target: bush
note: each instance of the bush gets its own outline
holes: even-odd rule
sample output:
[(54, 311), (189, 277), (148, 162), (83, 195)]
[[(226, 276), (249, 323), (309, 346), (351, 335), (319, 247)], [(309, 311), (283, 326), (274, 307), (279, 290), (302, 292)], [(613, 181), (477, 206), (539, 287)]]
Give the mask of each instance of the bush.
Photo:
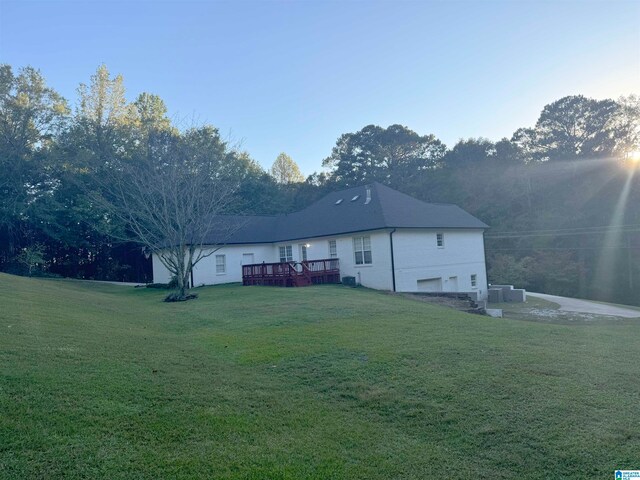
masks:
[(178, 287), (177, 277), (173, 276), (170, 281), (169, 283), (152, 283), (146, 284), (146, 288), (163, 289), (167, 289), (176, 290)]
[(32, 272), (32, 276), (34, 277), (47, 278), (65, 278), (61, 275), (57, 273), (41, 270), (36, 270)]
[(197, 294), (189, 293), (182, 295), (178, 292), (173, 292), (171, 293), (165, 297), (164, 302), (178, 302), (190, 300), (195, 299), (199, 296)]
[(24, 266), (28, 276), (31, 277), (37, 271), (42, 271), (45, 260), (45, 245), (38, 243), (25, 247), (24, 247), (15, 258), (16, 262)]

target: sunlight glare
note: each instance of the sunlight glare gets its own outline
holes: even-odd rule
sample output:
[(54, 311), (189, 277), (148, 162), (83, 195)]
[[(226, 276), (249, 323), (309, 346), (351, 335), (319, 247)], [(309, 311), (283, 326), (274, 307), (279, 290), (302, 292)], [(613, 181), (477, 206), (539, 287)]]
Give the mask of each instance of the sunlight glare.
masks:
[[(620, 228), (624, 223), (624, 219), (627, 202), (631, 189), (636, 170), (632, 169), (627, 173), (627, 177), (617, 202), (612, 213), (611, 220), (609, 227), (612, 228), (605, 235), (601, 252), (596, 267), (595, 275), (602, 292), (607, 295), (612, 295), (614, 282), (616, 273), (615, 269), (621, 252), (618, 247), (623, 238), (623, 234)], [(640, 165), (640, 160), (634, 160), (634, 164)]]

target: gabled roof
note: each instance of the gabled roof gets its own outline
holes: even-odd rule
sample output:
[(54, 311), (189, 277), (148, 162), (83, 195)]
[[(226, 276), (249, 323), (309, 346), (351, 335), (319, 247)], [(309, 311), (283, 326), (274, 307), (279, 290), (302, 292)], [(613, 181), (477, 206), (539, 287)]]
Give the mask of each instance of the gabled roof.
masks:
[[(214, 244), (268, 243), (391, 228), (485, 229), (489, 226), (454, 204), (444, 204), (426, 203), (376, 182), (368, 185), (356, 187), (330, 193), (308, 207), (295, 213), (270, 216), (224, 216), (223, 224), (235, 226), (230, 237), (223, 239), (221, 231), (211, 233), (208, 242)], [(370, 191), (370, 199), (367, 203), (367, 191)]]

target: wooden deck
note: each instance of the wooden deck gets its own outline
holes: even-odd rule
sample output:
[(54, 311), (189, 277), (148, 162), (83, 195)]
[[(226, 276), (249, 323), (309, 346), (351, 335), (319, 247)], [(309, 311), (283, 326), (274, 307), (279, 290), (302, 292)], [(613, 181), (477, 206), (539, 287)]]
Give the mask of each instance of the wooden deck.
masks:
[(260, 285), (290, 287), (295, 287), (306, 286), (314, 284), (331, 284), (340, 283), (340, 279), (339, 260), (335, 258), (331, 259), (326, 259), (297, 262), (271, 263), (252, 264), (243, 266), (243, 285)]

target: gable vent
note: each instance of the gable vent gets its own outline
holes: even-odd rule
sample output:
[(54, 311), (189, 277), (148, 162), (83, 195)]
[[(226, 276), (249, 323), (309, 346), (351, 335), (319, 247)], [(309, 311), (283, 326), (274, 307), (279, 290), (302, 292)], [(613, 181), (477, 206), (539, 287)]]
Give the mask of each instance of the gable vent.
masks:
[(370, 187), (367, 187), (366, 190), (366, 196), (365, 205), (370, 203), (371, 201), (371, 191)]
[(343, 199), (338, 199), (335, 203), (335, 205), (338, 205), (342, 203), (343, 201)]
[(357, 200), (360, 196), (361, 195), (358, 195), (354, 196), (351, 200), (352, 202)]

